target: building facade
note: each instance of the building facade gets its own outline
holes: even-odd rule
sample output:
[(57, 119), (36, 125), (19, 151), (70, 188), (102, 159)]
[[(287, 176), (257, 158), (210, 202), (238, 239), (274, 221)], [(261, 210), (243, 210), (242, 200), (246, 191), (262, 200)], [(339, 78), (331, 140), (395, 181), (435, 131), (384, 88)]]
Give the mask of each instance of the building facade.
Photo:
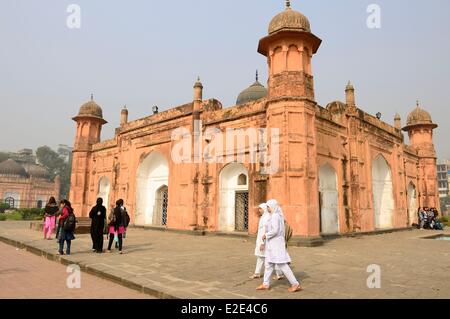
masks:
[(439, 197), (442, 198), (449, 196), (449, 166), (447, 162), (443, 163), (442, 162), (437, 164), (437, 173), (438, 183)]
[[(270, 22), (268, 35), (259, 41), (258, 52), (267, 58), (269, 74), (267, 90), (258, 80), (239, 95), (236, 107), (225, 108), (215, 99), (203, 100), (203, 84), (199, 81), (194, 85), (193, 100), (186, 104), (134, 121), (128, 121), (128, 109), (121, 110), (121, 123), (113, 139), (100, 142), (100, 134), (104, 121), (101, 108), (93, 99), (82, 106), (74, 120), (77, 124), (74, 148), (70, 198), (78, 215), (85, 217), (98, 196), (102, 197), (109, 206), (118, 198), (124, 198), (134, 224), (185, 230), (200, 230), (212, 232), (242, 232), (253, 234), (257, 231), (258, 218), (253, 212), (259, 204), (273, 197), (281, 203), (286, 219), (294, 231), (294, 241), (314, 245), (324, 235), (406, 228), (416, 222), (418, 206), (438, 207), (439, 199), (436, 175), (436, 156), (433, 143), (433, 131), (436, 127), (428, 113), (418, 105), (408, 116), (406, 126), (402, 127), (399, 115), (392, 126), (363, 111), (356, 101), (354, 87), (349, 83), (345, 89), (345, 102), (335, 101), (324, 107), (316, 104), (312, 61), (322, 42), (311, 30), (309, 20), (302, 14), (292, 9), (288, 1), (285, 9)], [(223, 133), (237, 130), (237, 136), (226, 136), (227, 143), (218, 143)], [(402, 129), (410, 136), (410, 145), (406, 145)], [(191, 147), (192, 153), (181, 147), (180, 143)]]
[(48, 177), (48, 173), (45, 168), (34, 163), (32, 155), (29, 159), (24, 157), (19, 153), (16, 159), (8, 159), (0, 164), (0, 199), (2, 203), (6, 203), (12, 208), (43, 208), (51, 196), (59, 199), (60, 185), (60, 178), (57, 176), (53, 182)]

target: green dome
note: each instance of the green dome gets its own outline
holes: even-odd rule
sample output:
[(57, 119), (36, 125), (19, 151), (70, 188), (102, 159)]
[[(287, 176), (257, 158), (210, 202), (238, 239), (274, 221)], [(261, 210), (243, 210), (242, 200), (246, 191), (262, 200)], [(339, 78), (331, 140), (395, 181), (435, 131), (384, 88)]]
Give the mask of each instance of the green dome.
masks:
[(237, 99), (236, 105), (240, 105), (245, 104), (254, 101), (267, 97), (268, 93), (268, 91), (258, 80), (258, 73), (256, 76), (256, 81), (251, 86), (240, 93)]

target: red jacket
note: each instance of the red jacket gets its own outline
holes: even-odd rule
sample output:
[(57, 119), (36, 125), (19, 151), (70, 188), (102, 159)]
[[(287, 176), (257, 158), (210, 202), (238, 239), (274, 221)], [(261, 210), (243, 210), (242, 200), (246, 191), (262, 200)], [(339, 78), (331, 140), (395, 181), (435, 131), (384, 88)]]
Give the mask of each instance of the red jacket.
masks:
[(64, 206), (63, 210), (62, 208), (62, 213), (59, 219), (59, 220), (60, 226), (64, 220), (68, 218), (70, 210), (69, 209), (67, 206)]

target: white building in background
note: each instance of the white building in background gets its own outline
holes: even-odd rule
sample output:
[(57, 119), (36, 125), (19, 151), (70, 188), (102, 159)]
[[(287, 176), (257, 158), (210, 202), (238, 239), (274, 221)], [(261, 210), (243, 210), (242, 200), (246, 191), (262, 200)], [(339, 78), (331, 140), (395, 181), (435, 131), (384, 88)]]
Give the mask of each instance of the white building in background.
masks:
[(439, 197), (442, 198), (447, 197), (449, 194), (449, 177), (450, 161), (446, 160), (447, 161), (439, 162), (437, 165), (438, 185), (439, 193)]

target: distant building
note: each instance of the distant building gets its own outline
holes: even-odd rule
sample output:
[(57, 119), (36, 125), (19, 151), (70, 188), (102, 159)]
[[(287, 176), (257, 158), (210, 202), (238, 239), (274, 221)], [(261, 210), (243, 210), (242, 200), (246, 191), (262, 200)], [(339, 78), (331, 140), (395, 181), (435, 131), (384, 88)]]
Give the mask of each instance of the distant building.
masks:
[(0, 163), (0, 201), (7, 204), (12, 208), (42, 208), (51, 196), (59, 199), (60, 181), (59, 175), (55, 179), (50, 181), (48, 172), (43, 166), (36, 164), (36, 160), (32, 150), (25, 149), (18, 152), (10, 154), (12, 158)]
[(441, 163), (443, 162), (437, 164), (437, 168), (438, 182), (439, 197), (442, 198), (447, 197), (449, 194), (449, 179), (450, 177), (449, 172), (450, 166), (448, 162), (448, 161), (444, 163)]

